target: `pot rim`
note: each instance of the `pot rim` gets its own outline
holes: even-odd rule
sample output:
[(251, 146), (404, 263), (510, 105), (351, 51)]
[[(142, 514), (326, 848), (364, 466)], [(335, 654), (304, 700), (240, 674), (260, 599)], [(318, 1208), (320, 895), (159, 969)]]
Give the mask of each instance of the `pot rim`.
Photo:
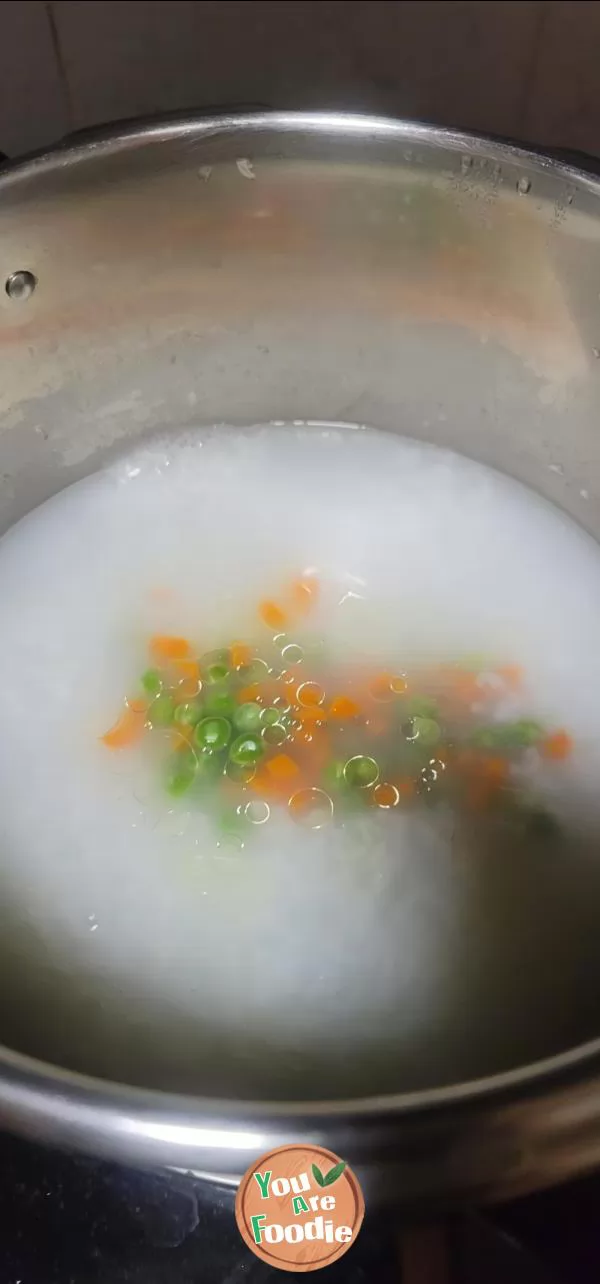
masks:
[(169, 1116), (176, 1107), (195, 1113), (237, 1113), (258, 1118), (268, 1116), (279, 1120), (297, 1117), (358, 1117), (366, 1119), (384, 1114), (406, 1115), (486, 1101), (490, 1097), (509, 1100), (542, 1083), (549, 1088), (558, 1089), (584, 1077), (578, 1071), (584, 1070), (586, 1079), (600, 1073), (600, 1037), (565, 1052), (514, 1069), (445, 1086), (401, 1093), (375, 1094), (363, 1097), (286, 1101), (258, 1101), (239, 1097), (234, 1100), (170, 1092), (106, 1080), (60, 1067), (0, 1045), (0, 1072), (5, 1069), (26, 1082), (28, 1088), (56, 1086), (76, 1091), (82, 1101), (89, 1097), (103, 1096), (125, 1104), (134, 1100), (159, 1112), (161, 1105)]
[[(83, 1134), (107, 1132), (105, 1153), (125, 1152), (128, 1142), (142, 1139), (144, 1152), (155, 1157), (167, 1148), (170, 1156), (187, 1150), (217, 1149), (258, 1154), (272, 1133), (252, 1133), (252, 1125), (281, 1130), (301, 1122), (302, 1131), (326, 1124), (378, 1121), (438, 1115), (445, 1111), (504, 1104), (533, 1095), (556, 1093), (574, 1084), (577, 1090), (600, 1075), (600, 1037), (554, 1056), (487, 1077), (420, 1091), (318, 1101), (259, 1101), (183, 1095), (108, 1081), (64, 1069), (0, 1046), (0, 1112), (7, 1123), (38, 1137), (45, 1132), (79, 1146)], [(16, 160), (0, 170), (0, 195), (17, 184), (120, 152), (180, 139), (185, 141), (268, 132), (283, 134), (301, 131), (330, 138), (368, 137), (380, 141), (437, 146), (575, 182), (599, 198), (600, 179), (578, 167), (517, 145), (481, 135), (404, 120), (342, 112), (288, 112), (206, 115), (192, 112), (124, 123), (89, 131), (60, 143), (57, 147)]]
[(559, 155), (496, 136), (430, 124), (414, 120), (342, 111), (257, 111), (208, 115), (201, 111), (175, 112), (127, 119), (78, 131), (49, 148), (40, 149), (10, 161), (0, 168), (0, 191), (22, 180), (53, 172), (93, 159), (161, 142), (183, 140), (189, 142), (191, 136), (201, 140), (234, 134), (251, 135), (267, 130), (283, 134), (301, 130), (314, 135), (354, 138), (370, 136), (381, 141), (422, 143), (429, 146), (439, 145), (451, 151), (466, 152), (482, 159), (519, 164), (533, 172), (574, 180), (595, 195), (600, 197), (600, 161), (581, 153), (567, 152), (579, 162), (574, 165)]

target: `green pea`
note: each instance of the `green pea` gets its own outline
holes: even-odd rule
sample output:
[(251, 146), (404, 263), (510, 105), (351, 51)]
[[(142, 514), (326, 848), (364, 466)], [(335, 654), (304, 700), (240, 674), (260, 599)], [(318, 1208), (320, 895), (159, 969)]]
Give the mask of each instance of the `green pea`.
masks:
[(280, 721), (281, 711), (277, 708), (272, 706), (263, 708), (260, 713), (260, 721), (263, 726), (270, 726), (274, 725)]
[(287, 695), (275, 696), (272, 707), (276, 710), (280, 718), (291, 712), (291, 705), (289, 697)]
[(173, 699), (166, 693), (162, 693), (152, 702), (149, 712), (149, 719), (152, 726), (168, 726), (173, 722), (175, 711), (175, 704)]
[(227, 719), (218, 717), (205, 717), (197, 724), (194, 735), (195, 742), (204, 750), (217, 751), (224, 749), (229, 742), (231, 735), (231, 726)]
[(144, 672), (141, 678), (141, 685), (146, 692), (150, 695), (155, 696), (159, 695), (163, 686), (163, 680), (159, 670), (151, 668)]
[(420, 744), (430, 746), (437, 744), (441, 737), (441, 731), (438, 723), (432, 718), (420, 716), (413, 717), (413, 730)]
[(513, 750), (528, 747), (535, 744), (544, 734), (543, 729), (536, 721), (524, 719), (514, 723), (502, 724), (477, 729), (471, 736), (471, 743), (475, 746), (488, 749), (497, 748), (507, 750)]
[(256, 774), (256, 764), (250, 764), (243, 765), (235, 763), (230, 758), (226, 765), (226, 773), (228, 778), (238, 783), (247, 784), (253, 779)]
[(219, 649), (204, 654), (200, 660), (200, 669), (202, 677), (205, 683), (212, 684), (222, 682), (228, 678), (231, 672), (230, 665), (230, 652), (226, 649)]
[(336, 807), (340, 815), (346, 814), (353, 815), (361, 813), (368, 805), (370, 797), (371, 791), (370, 787), (358, 787), (345, 784), (345, 787), (333, 792)]
[(243, 818), (238, 812), (236, 808), (227, 808), (222, 811), (218, 817), (218, 826), (223, 834), (240, 835), (247, 830), (247, 825)]
[(472, 733), (470, 740), (473, 746), (486, 749), (491, 749), (499, 745), (498, 733), (496, 728), (488, 728), (479, 728)]
[(288, 739), (288, 732), (286, 728), (282, 723), (278, 722), (263, 727), (262, 732), (262, 737), (266, 744), (273, 746), (277, 746), (282, 744)]
[(201, 667), (213, 663), (220, 663), (229, 666), (230, 662), (230, 652), (228, 648), (223, 647), (213, 649), (203, 654), (200, 660)]
[(226, 763), (226, 754), (222, 751), (203, 748), (198, 756), (196, 773), (197, 781), (200, 786), (205, 786), (212, 785), (224, 774)]
[(520, 746), (530, 746), (536, 744), (543, 737), (544, 733), (543, 729), (540, 724), (532, 720), (524, 719), (513, 724), (512, 732), (515, 743)]
[(229, 674), (229, 670), (226, 665), (219, 663), (215, 663), (208, 666), (204, 671), (205, 680), (210, 684), (216, 683), (222, 681), (227, 678)]
[(182, 796), (191, 786), (196, 778), (197, 764), (196, 756), (192, 751), (173, 755), (168, 764), (166, 779), (166, 789), (174, 797)]
[(517, 749), (523, 747), (527, 744), (527, 739), (522, 737), (521, 733), (517, 729), (516, 724), (501, 725), (495, 729), (493, 736), (493, 743), (495, 747), (505, 750)]
[(219, 846), (240, 850), (244, 848), (244, 841), (248, 833), (248, 821), (234, 808), (226, 808), (221, 811), (217, 818), (217, 825), (220, 835)]
[(206, 713), (215, 716), (221, 716), (232, 720), (237, 708), (236, 702), (226, 686), (221, 683), (205, 688), (203, 693), (204, 699), (204, 706)]
[(182, 768), (173, 771), (168, 775), (166, 787), (169, 794), (174, 797), (178, 797), (187, 792), (193, 783), (195, 774)]
[(265, 681), (269, 675), (269, 666), (262, 658), (254, 657), (248, 664), (241, 667), (238, 671), (238, 676), (240, 680), (244, 685), (248, 685)]
[(345, 772), (345, 763), (342, 761), (332, 761), (326, 765), (321, 774), (321, 782), (324, 788), (328, 790), (337, 790), (344, 789), (346, 785)]
[(249, 733), (238, 736), (231, 746), (229, 755), (232, 762), (237, 765), (243, 766), (252, 765), (258, 761), (263, 754), (264, 750), (260, 737), (254, 734)]
[(195, 726), (202, 716), (203, 712), (202, 701), (189, 701), (191, 702), (182, 703), (177, 706), (174, 713), (174, 720), (178, 725)]
[(239, 706), (235, 711), (233, 719), (235, 727), (242, 732), (251, 732), (257, 730), (261, 722), (262, 709), (256, 702), (246, 702)]
[(437, 701), (430, 697), (417, 695), (410, 698), (408, 702), (407, 709), (410, 717), (414, 718), (437, 719), (439, 712), (439, 706)]
[(348, 785), (364, 788), (372, 786), (377, 780), (379, 776), (379, 768), (377, 762), (372, 758), (362, 755), (356, 755), (344, 764), (344, 779)]

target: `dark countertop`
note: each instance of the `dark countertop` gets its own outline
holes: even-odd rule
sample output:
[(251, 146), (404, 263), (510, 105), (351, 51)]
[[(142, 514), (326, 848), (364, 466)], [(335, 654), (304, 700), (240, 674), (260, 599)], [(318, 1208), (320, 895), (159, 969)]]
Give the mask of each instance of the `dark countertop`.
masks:
[[(117, 1165), (54, 1152), (4, 1135), (0, 1163), (0, 1280), (5, 1284), (166, 1284), (176, 1280), (178, 1284), (260, 1284), (267, 1280), (288, 1278), (288, 1272), (276, 1271), (260, 1262), (245, 1246), (234, 1223), (234, 1192), (210, 1187), (183, 1175), (133, 1170)], [(375, 1279), (380, 1284), (397, 1279), (393, 1230), (381, 1227), (375, 1218), (361, 1230), (360, 1247), (327, 1270), (327, 1284), (358, 1284)]]
[[(208, 1186), (185, 1175), (140, 1171), (97, 1160), (57, 1152), (4, 1135), (0, 1168), (0, 1284), (224, 1284), (253, 1284), (297, 1278), (259, 1262), (243, 1244), (234, 1222), (233, 1192)], [(368, 1212), (356, 1247), (326, 1271), (329, 1284), (489, 1284), (596, 1284), (600, 1276), (600, 1178), (593, 1177), (486, 1212), (469, 1211), (434, 1226), (409, 1227), (389, 1214)]]

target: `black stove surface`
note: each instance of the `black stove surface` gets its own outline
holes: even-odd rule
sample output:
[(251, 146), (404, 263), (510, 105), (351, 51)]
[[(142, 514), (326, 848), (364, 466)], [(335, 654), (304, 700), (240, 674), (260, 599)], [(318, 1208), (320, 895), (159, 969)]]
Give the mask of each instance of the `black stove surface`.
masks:
[[(0, 1284), (179, 1284), (253, 1284), (297, 1278), (261, 1263), (243, 1244), (234, 1222), (233, 1192), (208, 1186), (185, 1175), (142, 1171), (78, 1156), (62, 1154), (4, 1135), (0, 1168)], [(593, 1177), (486, 1212), (470, 1211), (433, 1226), (408, 1226), (397, 1217), (367, 1211), (358, 1243), (326, 1272), (327, 1284), (528, 1284), (597, 1284), (600, 1277), (600, 1177)]]

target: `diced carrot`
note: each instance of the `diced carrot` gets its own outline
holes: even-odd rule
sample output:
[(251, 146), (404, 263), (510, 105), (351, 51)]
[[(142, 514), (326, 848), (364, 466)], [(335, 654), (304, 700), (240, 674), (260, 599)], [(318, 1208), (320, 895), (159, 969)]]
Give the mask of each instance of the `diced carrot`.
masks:
[(368, 688), (369, 693), (373, 699), (379, 702), (385, 702), (392, 701), (394, 697), (394, 692), (392, 688), (393, 675), (388, 673), (382, 673), (376, 675), (369, 681)]
[(460, 703), (464, 705), (469, 705), (483, 698), (484, 693), (482, 688), (478, 684), (476, 674), (469, 673), (458, 670), (451, 684), (451, 695)]
[(291, 585), (291, 600), (296, 611), (300, 614), (304, 615), (311, 609), (318, 595), (318, 581), (312, 577), (309, 577), (297, 580)]
[(332, 755), (330, 739), (325, 728), (317, 726), (308, 726), (301, 731), (296, 739), (303, 749), (307, 773), (312, 776), (319, 774), (322, 768), (326, 766)]
[(492, 688), (488, 687), (484, 688), (478, 684), (478, 674), (470, 673), (449, 666), (445, 666), (436, 672), (437, 684), (433, 689), (443, 706), (457, 715), (463, 715), (470, 712), (470, 705), (484, 701), (491, 694)]
[[(467, 794), (473, 789), (473, 797), (481, 800), (485, 794), (486, 802), (490, 801), (495, 792), (505, 783), (509, 775), (509, 764), (507, 760), (499, 756), (490, 756), (478, 753), (472, 750), (462, 750), (454, 756), (453, 764), (464, 779), (467, 786)], [(441, 761), (444, 750), (439, 755)]]
[(539, 746), (540, 753), (544, 758), (557, 761), (566, 759), (571, 752), (573, 745), (573, 741), (571, 736), (566, 731), (562, 729), (544, 738)]
[(485, 757), (480, 760), (479, 774), (491, 785), (501, 785), (507, 779), (509, 772), (509, 765), (506, 759), (499, 757)]
[(298, 676), (289, 670), (283, 670), (280, 676), (280, 680), (286, 687), (295, 686), (297, 687), (298, 681)]
[(286, 614), (278, 604), (269, 600), (263, 600), (259, 606), (259, 615), (262, 621), (270, 628), (276, 631), (284, 628), (286, 624), (287, 620)]
[(198, 694), (199, 688), (199, 683), (191, 680), (185, 680), (178, 685), (177, 689), (173, 693), (173, 698), (176, 703), (182, 703), (194, 698)]
[(245, 788), (249, 788), (256, 792), (260, 791), (261, 786), (263, 783), (268, 784), (269, 779), (266, 774), (264, 764), (255, 769), (254, 774), (249, 774), (246, 780), (244, 779), (243, 784)]
[(250, 663), (251, 657), (251, 648), (246, 644), (242, 642), (235, 642), (231, 644), (230, 650), (231, 664), (233, 668), (237, 669)]
[(327, 721), (327, 714), (319, 705), (306, 707), (299, 706), (295, 715), (300, 722), (304, 725), (323, 724)]
[(458, 771), (463, 774), (470, 774), (475, 772), (481, 755), (476, 754), (474, 750), (468, 749), (462, 749), (457, 752), (455, 758), (455, 766)]
[(396, 786), (388, 782), (381, 782), (375, 786), (372, 792), (370, 800), (375, 805), (384, 809), (388, 809), (397, 805), (399, 801), (399, 791)]
[(239, 703), (256, 702), (259, 698), (261, 694), (261, 688), (260, 684), (255, 682), (243, 688), (238, 692), (237, 696)]
[(178, 684), (174, 697), (179, 701), (193, 698), (197, 694), (200, 687), (200, 670), (198, 662), (192, 659), (173, 659), (169, 666), (172, 672), (174, 679)]
[(303, 724), (297, 717), (293, 723), (288, 736), (288, 741), (295, 746), (301, 746), (303, 749), (312, 744), (315, 730), (315, 726), (310, 724)]
[(285, 701), (296, 711), (298, 711), (300, 707), (298, 696), (297, 686), (290, 684), (286, 685), (285, 683), (280, 681), (278, 692), (278, 696)]
[(185, 638), (168, 635), (154, 635), (150, 640), (149, 645), (149, 649), (152, 656), (157, 662), (169, 660), (179, 660), (187, 658), (190, 654), (191, 648), (189, 643)]
[(294, 776), (277, 778), (269, 773), (266, 766), (261, 766), (255, 775), (248, 783), (248, 788), (263, 799), (284, 804), (289, 800), (291, 792), (297, 788), (298, 777)]
[(180, 681), (187, 680), (192, 680), (199, 681), (200, 675), (200, 670), (198, 662), (194, 659), (186, 658), (181, 659), (176, 658), (172, 660), (171, 665), (175, 678)]
[(126, 699), (126, 704), (129, 710), (137, 714), (145, 714), (148, 707), (148, 702), (144, 698), (134, 697), (130, 697)]
[(262, 766), (256, 772), (247, 782), (247, 786), (252, 792), (256, 793), (265, 798), (270, 798), (277, 797), (277, 790), (276, 783), (268, 774), (264, 766)]
[(509, 763), (501, 757), (475, 754), (469, 754), (467, 750), (462, 756), (464, 761), (460, 764), (464, 771), (464, 800), (467, 807), (474, 811), (483, 811), (492, 805), (509, 775)]
[(115, 724), (99, 738), (109, 749), (119, 749), (128, 747), (138, 741), (144, 733), (146, 718), (146, 704), (141, 701), (131, 701), (127, 705)]
[(371, 739), (383, 736), (387, 734), (390, 728), (389, 720), (381, 712), (377, 712), (369, 715), (366, 725), (366, 730), (368, 735)]
[(401, 801), (408, 801), (415, 796), (416, 789), (414, 781), (408, 777), (401, 777), (394, 782), (400, 796)]
[(503, 679), (508, 687), (512, 690), (517, 690), (521, 687), (523, 678), (523, 670), (521, 666), (517, 664), (510, 664), (501, 666), (496, 669), (496, 673)]
[(330, 717), (336, 721), (344, 721), (358, 717), (361, 713), (360, 705), (350, 697), (345, 695), (339, 695), (332, 700), (328, 712)]
[(308, 824), (319, 829), (333, 814), (333, 802), (326, 792), (320, 788), (313, 785), (305, 785), (296, 789), (289, 801), (289, 812), (291, 817), (301, 824)]
[(296, 694), (300, 706), (305, 707), (309, 707), (320, 706), (323, 702), (325, 693), (322, 686), (318, 683), (313, 681), (303, 681), (298, 688)]
[(280, 753), (271, 758), (266, 764), (266, 770), (274, 781), (288, 781), (292, 779), (299, 773), (299, 769), (298, 765), (288, 754)]
[(236, 697), (239, 703), (251, 702), (266, 705), (274, 703), (279, 697), (281, 693), (280, 688), (276, 682), (268, 678), (264, 681), (251, 683), (237, 691)]
[[(268, 704), (273, 704), (282, 696), (282, 688), (279, 681), (268, 676), (264, 680), (259, 683), (259, 701)], [(288, 698), (286, 690), (286, 703)]]

